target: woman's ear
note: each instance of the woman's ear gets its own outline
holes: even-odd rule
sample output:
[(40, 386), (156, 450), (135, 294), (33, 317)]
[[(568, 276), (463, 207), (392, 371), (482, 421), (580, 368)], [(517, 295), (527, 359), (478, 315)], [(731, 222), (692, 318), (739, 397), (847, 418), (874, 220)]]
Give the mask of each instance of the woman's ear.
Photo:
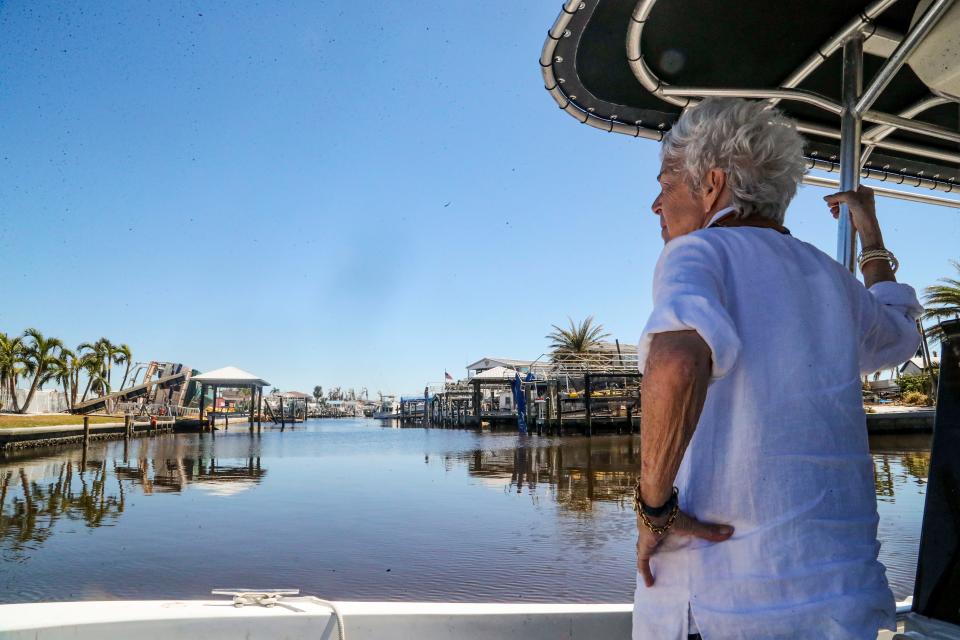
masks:
[(726, 185), (726, 176), (724, 170), (717, 168), (711, 168), (706, 175), (701, 190), (701, 194), (703, 201), (704, 213), (711, 211), (722, 193)]

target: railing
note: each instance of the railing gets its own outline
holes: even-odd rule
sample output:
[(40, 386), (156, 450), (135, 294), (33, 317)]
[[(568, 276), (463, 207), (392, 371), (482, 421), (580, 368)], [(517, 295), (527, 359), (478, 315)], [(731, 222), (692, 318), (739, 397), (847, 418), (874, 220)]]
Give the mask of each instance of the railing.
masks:
[(170, 417), (176, 418), (199, 414), (198, 409), (176, 405), (168, 403), (153, 403), (151, 404), (141, 403), (119, 402), (114, 404), (113, 412), (121, 413), (135, 417), (147, 417), (151, 416)]

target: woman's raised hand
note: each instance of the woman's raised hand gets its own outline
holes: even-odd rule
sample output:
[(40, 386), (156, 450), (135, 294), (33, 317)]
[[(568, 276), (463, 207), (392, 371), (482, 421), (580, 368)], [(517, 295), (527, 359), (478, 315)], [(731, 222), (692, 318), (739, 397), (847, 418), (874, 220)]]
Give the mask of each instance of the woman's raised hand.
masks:
[(876, 213), (874, 192), (871, 188), (860, 185), (856, 191), (846, 191), (834, 193), (824, 197), (827, 204), (834, 218), (839, 218), (840, 204), (846, 204), (849, 209), (853, 226), (859, 232), (862, 246), (867, 247), (882, 246), (882, 239)]

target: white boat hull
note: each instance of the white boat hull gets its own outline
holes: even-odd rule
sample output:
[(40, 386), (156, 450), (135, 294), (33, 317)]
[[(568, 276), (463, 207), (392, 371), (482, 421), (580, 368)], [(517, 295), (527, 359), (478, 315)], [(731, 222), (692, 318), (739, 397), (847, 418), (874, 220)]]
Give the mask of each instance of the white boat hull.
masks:
[[(272, 607), (249, 605), (237, 609), (230, 600), (126, 601), (48, 603), (0, 605), (0, 639), (5, 640), (231, 640), (336, 640), (340, 637), (335, 616), (328, 607), (293, 596)], [(631, 640), (632, 604), (488, 604), (364, 602), (336, 602), (345, 622), (345, 640)], [(915, 633), (910, 638), (960, 639), (959, 627), (907, 613), (900, 624)], [(894, 632), (881, 631), (877, 640), (894, 640)], [(797, 637), (817, 637), (815, 629)]]
[[(118, 639), (159, 640), (338, 640), (337, 622), (328, 608), (297, 598), (286, 598), (271, 608), (256, 606), (234, 607), (229, 600), (201, 601), (130, 601), (21, 604), (0, 606), (0, 638), (7, 640), (110, 640)], [(401, 603), (337, 602), (345, 622), (347, 640), (618, 640), (630, 640), (632, 605)]]

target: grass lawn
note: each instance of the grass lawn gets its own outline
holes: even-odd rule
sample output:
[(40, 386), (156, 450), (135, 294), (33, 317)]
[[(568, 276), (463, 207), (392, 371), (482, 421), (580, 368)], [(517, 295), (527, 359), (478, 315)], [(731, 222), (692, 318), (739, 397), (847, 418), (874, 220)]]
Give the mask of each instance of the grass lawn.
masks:
[[(53, 415), (28, 415), (0, 414), (0, 428), (13, 428), (37, 426), (71, 425), (83, 423), (83, 416), (63, 414)], [(118, 422), (123, 422), (123, 416), (90, 416), (90, 424)]]

